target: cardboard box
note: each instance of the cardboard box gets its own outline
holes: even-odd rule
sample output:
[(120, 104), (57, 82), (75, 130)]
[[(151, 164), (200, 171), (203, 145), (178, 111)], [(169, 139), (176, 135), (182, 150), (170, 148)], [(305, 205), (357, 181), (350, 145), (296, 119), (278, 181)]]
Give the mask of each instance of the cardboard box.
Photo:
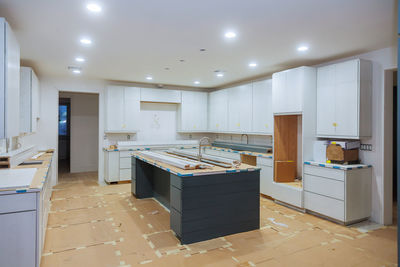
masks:
[(275, 161), (275, 182), (294, 182), (296, 177), (296, 168), (297, 166), (295, 161)]
[(343, 149), (340, 145), (336, 144), (330, 144), (327, 148), (326, 155), (328, 160), (333, 161), (346, 163), (351, 162), (355, 162), (359, 160), (359, 150), (357, 149)]

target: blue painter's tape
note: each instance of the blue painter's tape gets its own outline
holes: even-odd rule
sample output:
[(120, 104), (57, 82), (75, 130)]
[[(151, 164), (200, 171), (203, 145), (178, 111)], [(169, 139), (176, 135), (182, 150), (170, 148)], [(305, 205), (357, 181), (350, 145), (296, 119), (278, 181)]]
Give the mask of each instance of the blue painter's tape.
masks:
[(177, 173), (178, 176), (182, 177), (186, 177), (193, 176), (193, 174), (185, 174)]
[(333, 166), (333, 169), (342, 169), (338, 166)]
[(368, 165), (368, 168), (372, 168), (372, 165)]
[(169, 168), (165, 169), (169, 172), (170, 172), (170, 169)]
[(325, 164), (318, 164), (319, 166), (324, 167), (325, 167)]
[(118, 149), (114, 149), (113, 151), (120, 151)]
[(28, 191), (25, 189), (23, 190), (16, 190), (16, 193), (25, 193)]
[(226, 173), (232, 173), (236, 172), (236, 170), (226, 170)]
[(145, 150), (150, 150), (150, 148), (145, 148)]
[(233, 151), (233, 153), (240, 153), (237, 151)]
[(356, 167), (359, 169), (363, 169), (365, 167), (361, 166)]
[(304, 162), (304, 164), (311, 165), (311, 163), (309, 162)]
[(348, 167), (347, 170), (352, 170), (353, 168), (352, 167)]

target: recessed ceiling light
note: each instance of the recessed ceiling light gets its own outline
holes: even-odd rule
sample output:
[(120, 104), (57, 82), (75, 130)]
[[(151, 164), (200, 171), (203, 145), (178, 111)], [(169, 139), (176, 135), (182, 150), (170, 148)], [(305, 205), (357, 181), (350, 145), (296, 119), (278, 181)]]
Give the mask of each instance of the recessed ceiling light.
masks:
[(205, 52), (207, 50), (205, 48), (201, 48), (200, 51), (201, 52)]
[(154, 78), (150, 76), (147, 76), (146, 79), (148, 80), (152, 80)]
[(80, 74), (81, 72), (82, 71), (78, 69), (75, 69), (71, 71), (76, 74)]
[(81, 57), (77, 57), (76, 56), (75, 61), (80, 62), (85, 62), (85, 59)]
[(297, 49), (298, 51), (303, 52), (307, 51), (309, 48), (310, 47), (306, 46), (302, 45), (303, 46), (299, 46)]
[(236, 37), (236, 33), (232, 31), (229, 31), (225, 33), (225, 37), (231, 39), (231, 38), (235, 38)]
[(197, 85), (201, 83), (198, 81), (194, 81), (194, 85), (195, 83)]
[(83, 38), (80, 40), (81, 44), (88, 45), (92, 44), (92, 41), (90, 39), (86, 38)]
[(247, 65), (252, 68), (253, 68), (257, 67), (257, 63), (253, 62), (252, 62)]
[(90, 3), (86, 5), (87, 9), (92, 12), (97, 13), (101, 12), (102, 9), (101, 6), (95, 3)]
[(217, 75), (215, 76), (219, 77), (223, 77), (225, 75), (222, 73), (217, 73)]

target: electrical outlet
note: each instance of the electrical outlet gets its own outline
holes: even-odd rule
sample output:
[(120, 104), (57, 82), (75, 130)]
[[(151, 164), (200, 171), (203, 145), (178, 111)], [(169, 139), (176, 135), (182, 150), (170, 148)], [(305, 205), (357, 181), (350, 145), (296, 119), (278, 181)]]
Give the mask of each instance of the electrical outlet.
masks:
[(360, 146), (360, 150), (367, 151), (372, 151), (372, 144), (361, 144)]

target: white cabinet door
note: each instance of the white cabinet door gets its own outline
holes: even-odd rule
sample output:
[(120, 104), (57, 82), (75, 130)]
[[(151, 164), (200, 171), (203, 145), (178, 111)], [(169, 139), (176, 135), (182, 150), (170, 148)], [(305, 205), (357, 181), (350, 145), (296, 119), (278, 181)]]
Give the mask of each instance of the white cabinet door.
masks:
[(115, 86), (111, 86), (107, 88), (106, 99), (106, 130), (112, 131), (113, 130), (123, 130), (124, 118), (124, 87)]
[(31, 103), (32, 107), (32, 132), (36, 132), (37, 130), (37, 121), (40, 117), (40, 86), (39, 81), (34, 71), (32, 69), (31, 74), (31, 81), (32, 99)]
[(284, 92), (286, 81), (286, 76), (285, 72), (281, 72), (277, 73), (274, 73), (272, 79), (272, 105), (273, 113), (278, 113), (282, 112), (284, 104)]
[(297, 69), (290, 70), (286, 73), (285, 94), (285, 98), (282, 107), (282, 112), (293, 113), (298, 113), (302, 112), (303, 108), (303, 98), (304, 92), (303, 87), (305, 82), (303, 78), (304, 77), (304, 73), (302, 68), (295, 68)]
[(234, 132), (247, 132), (251, 131), (252, 119), (252, 84), (247, 84), (239, 86), (228, 89), (228, 130)]
[(358, 101), (357, 82), (348, 82), (344, 83), (340, 83), (336, 84), (336, 88), (335, 115), (335, 123), (336, 127), (335, 134), (337, 136), (358, 136)]
[(36, 238), (36, 230), (37, 224), (36, 215), (36, 211), (27, 211), (25, 212), (21, 212), (5, 214), (0, 214), (0, 227), (1, 231), (0, 248), (0, 252), (1, 266), (8, 266), (23, 267), (36, 266), (36, 249), (37, 245)]
[(208, 115), (209, 121), (209, 130), (217, 132), (227, 131), (228, 113), (228, 92), (226, 88), (222, 90), (214, 91), (209, 94), (209, 111)]
[(317, 70), (317, 135), (334, 135), (335, 133), (335, 85), (334, 87), (335, 79), (335, 66), (331, 65), (330, 66), (322, 67)]
[(22, 133), (28, 133), (32, 132), (32, 103), (31, 76), (31, 72), (32, 74), (31, 68), (25, 67), (20, 67), (20, 98), (19, 105), (20, 109), (19, 112), (20, 116), (19, 119), (20, 127), (19, 131)]
[(108, 151), (110, 152), (105, 152), (105, 178), (106, 182), (112, 182), (119, 181), (120, 177), (120, 172), (119, 174), (120, 169), (120, 165), (119, 160), (120, 160), (119, 151)]
[(124, 116), (123, 129), (126, 130), (136, 130), (139, 128), (140, 112), (140, 88), (132, 87), (127, 87), (125, 88), (124, 89), (124, 99), (123, 97), (124, 103)]
[(157, 89), (146, 88), (142, 88), (141, 91), (141, 101), (146, 102), (170, 103), (181, 103), (181, 91), (177, 90)]
[(207, 130), (208, 105), (208, 94), (205, 92), (182, 91), (182, 102), (180, 108), (180, 130), (185, 131), (203, 131)]
[(359, 92), (358, 88), (359, 82), (359, 69), (358, 60), (353, 60), (351, 61), (343, 62), (335, 65), (335, 90), (336, 94), (335, 101), (335, 118), (336, 128), (335, 135), (340, 136), (358, 136), (359, 122), (358, 120), (359, 116), (358, 112), (359, 108)]
[(272, 101), (272, 79), (253, 83), (253, 90), (252, 121), (252, 132), (272, 134), (273, 130), (273, 124)]

